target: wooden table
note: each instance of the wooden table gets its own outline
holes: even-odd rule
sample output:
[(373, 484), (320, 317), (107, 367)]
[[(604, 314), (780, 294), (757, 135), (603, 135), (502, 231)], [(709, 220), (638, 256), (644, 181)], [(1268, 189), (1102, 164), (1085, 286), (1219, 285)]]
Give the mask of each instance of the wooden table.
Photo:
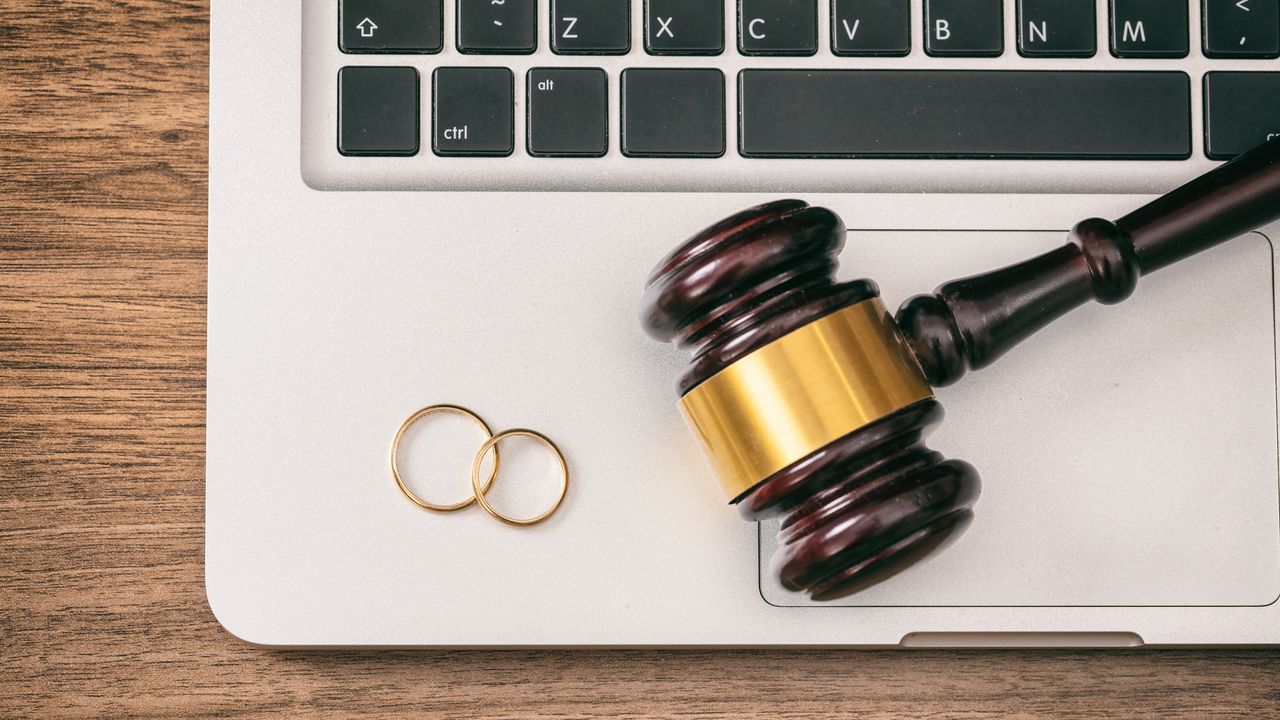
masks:
[(1280, 652), (1274, 650), (1079, 652), (792, 651), (280, 652), (249, 647), (224, 632), (207, 610), (202, 577), (204, 351), (207, 117), (207, 6), (194, 0), (10, 2), (0, 14), (0, 717), (306, 717), (435, 715), (445, 717), (762, 717), (1171, 717), (1280, 717)]

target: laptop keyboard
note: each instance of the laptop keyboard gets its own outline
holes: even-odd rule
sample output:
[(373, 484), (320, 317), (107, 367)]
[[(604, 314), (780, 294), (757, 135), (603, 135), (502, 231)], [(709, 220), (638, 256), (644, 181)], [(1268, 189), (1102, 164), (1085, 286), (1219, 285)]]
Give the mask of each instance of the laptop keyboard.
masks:
[[(304, 175), (318, 187), (533, 189), (726, 189), (741, 185), (727, 179), (753, 169), (797, 177), (821, 172), (860, 185), (888, 160), (917, 161), (912, 172), (965, 160), (1039, 161), (1031, 171), (1045, 176), (1054, 163), (1113, 161), (1144, 164), (1228, 159), (1280, 131), (1280, 0), (1109, 0), (550, 0), (307, 0), (304, 11), (316, 25), (329, 18), (327, 47), (303, 67), (325, 67), (332, 92), (305, 92), (304, 151)], [(321, 93), (329, 98), (326, 111), (313, 110)]]

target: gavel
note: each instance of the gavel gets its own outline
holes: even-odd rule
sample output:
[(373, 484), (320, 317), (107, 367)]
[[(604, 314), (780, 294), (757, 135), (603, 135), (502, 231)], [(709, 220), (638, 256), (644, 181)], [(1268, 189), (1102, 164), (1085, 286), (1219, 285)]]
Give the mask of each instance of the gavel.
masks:
[(957, 382), (968, 370), (982, 368), (1055, 319), (1091, 300), (1113, 305), (1130, 296), (1142, 276), (1280, 218), (1280, 138), (1252, 150), (1113, 222), (1092, 217), (1073, 226), (1066, 245), (1015, 265), (945, 283), (932, 294), (910, 297), (891, 317), (871, 279), (836, 282), (834, 276), (847, 231), (842, 219), (830, 210), (787, 199), (748, 208), (701, 231), (661, 261), (648, 280), (642, 314), (648, 334), (693, 352), (691, 364), (678, 382), (680, 408), (730, 501), (746, 520), (782, 519), (772, 567), (783, 587), (822, 600), (846, 596), (884, 580), (951, 543), (972, 521), (981, 483), (975, 467), (927, 448), (925, 438), (944, 416), (931, 388)]

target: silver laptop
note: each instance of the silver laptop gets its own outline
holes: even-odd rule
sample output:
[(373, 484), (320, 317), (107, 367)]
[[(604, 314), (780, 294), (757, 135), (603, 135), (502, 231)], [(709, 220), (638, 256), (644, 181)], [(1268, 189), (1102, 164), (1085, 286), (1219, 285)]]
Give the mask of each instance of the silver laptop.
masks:
[[(939, 396), (948, 413), (933, 446), (979, 467), (984, 484), (972, 527), (946, 552), (860, 594), (821, 603), (784, 590), (767, 570), (777, 528), (743, 522), (726, 502), (677, 412), (675, 382), (688, 358), (644, 335), (637, 316), (646, 275), (666, 251), (707, 224), (749, 205), (789, 195), (835, 209), (850, 227), (840, 275), (876, 279), (889, 306), (949, 279), (1053, 249), (1077, 219), (1117, 216), (1280, 131), (1280, 20), (1277, 0), (556, 0), (213, 0), (211, 28), (206, 581), (210, 608), (231, 634), (274, 646), (771, 646), (1266, 644), (1280, 641), (1280, 497), (1278, 493), (1275, 226), (1250, 234), (1146, 279), (1126, 304), (1083, 308)], [(393, 482), (388, 459), (395, 430), (418, 407), (451, 402), (476, 410), (494, 428), (535, 427), (563, 449), (573, 479), (563, 507), (546, 522), (523, 529), (498, 523), (478, 508), (438, 515), (412, 505)], [(468, 497), (470, 459), (484, 436), (458, 418), (416, 427), (403, 450), (407, 484), (442, 503)], [(557, 489), (536, 451), (514, 443), (488, 498), (514, 515), (537, 513)]]

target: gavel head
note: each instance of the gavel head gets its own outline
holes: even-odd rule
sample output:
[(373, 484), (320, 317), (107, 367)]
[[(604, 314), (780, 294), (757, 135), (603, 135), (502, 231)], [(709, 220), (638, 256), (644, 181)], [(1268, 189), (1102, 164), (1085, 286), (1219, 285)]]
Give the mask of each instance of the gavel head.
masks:
[(679, 381), (680, 407), (731, 501), (749, 521), (781, 516), (780, 547), (772, 562), (783, 586), (821, 600), (844, 596), (885, 579), (946, 544), (968, 525), (979, 489), (978, 473), (965, 462), (946, 459), (923, 443), (944, 413), (872, 281), (836, 282), (834, 276), (847, 231), (833, 212), (790, 199), (749, 208), (702, 231), (661, 261), (647, 284), (642, 319), (650, 335), (693, 351), (692, 365)]

